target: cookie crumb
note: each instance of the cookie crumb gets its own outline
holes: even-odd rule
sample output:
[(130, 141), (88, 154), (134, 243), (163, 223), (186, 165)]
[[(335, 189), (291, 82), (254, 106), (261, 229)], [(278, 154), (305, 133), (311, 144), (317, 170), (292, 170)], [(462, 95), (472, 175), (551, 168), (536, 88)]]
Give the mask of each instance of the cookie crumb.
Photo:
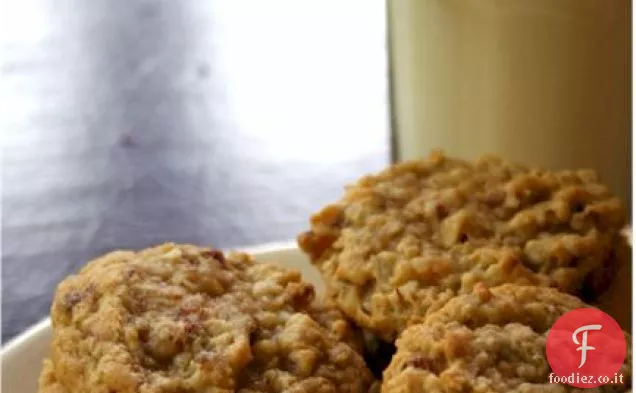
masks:
[(492, 296), (492, 294), (487, 286), (482, 282), (479, 282), (474, 285), (473, 290), (476, 295), (484, 302), (489, 300)]

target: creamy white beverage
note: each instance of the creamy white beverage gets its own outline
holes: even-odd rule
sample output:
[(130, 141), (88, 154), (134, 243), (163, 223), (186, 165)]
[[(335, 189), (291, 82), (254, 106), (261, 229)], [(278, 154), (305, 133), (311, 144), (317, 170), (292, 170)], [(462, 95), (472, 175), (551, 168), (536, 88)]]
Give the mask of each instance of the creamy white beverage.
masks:
[(471, 159), (486, 153), (496, 153), (510, 160), (551, 169), (583, 167), (597, 169), (615, 193), (625, 198), (631, 198), (630, 43), (628, 36), (630, 31), (631, 5), (628, 0), (388, 0), (395, 148), (399, 160), (421, 157), (434, 148), (441, 148), (448, 154)]

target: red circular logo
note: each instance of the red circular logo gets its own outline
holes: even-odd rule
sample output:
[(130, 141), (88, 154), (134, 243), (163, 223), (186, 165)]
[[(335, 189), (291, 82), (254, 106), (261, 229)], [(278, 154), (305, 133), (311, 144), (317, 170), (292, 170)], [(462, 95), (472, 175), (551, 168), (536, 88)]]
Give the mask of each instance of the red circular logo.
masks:
[(624, 334), (618, 323), (609, 315), (597, 309), (589, 308), (579, 308), (566, 313), (557, 320), (548, 333), (546, 344), (546, 355), (552, 371), (549, 377), (551, 383), (567, 384), (579, 388), (592, 388), (607, 384), (614, 384), (621, 385), (627, 382), (619, 372), (626, 355), (626, 342)]

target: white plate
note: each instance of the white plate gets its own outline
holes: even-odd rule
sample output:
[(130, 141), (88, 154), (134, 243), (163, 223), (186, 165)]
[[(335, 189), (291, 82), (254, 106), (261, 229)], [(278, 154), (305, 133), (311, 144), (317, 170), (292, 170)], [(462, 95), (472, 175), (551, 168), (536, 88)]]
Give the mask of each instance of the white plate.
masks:
[[(0, 377), (2, 381), (2, 392), (9, 393), (33, 393), (37, 392), (38, 381), (43, 359), (48, 356), (51, 333), (50, 322), (47, 318), (29, 329), (2, 348), (2, 373)], [(297, 247), (295, 243), (283, 243), (266, 245), (245, 250), (261, 262), (269, 261), (278, 263), (284, 266), (299, 270), (302, 274), (304, 279), (314, 284), (319, 295), (324, 289), (324, 285), (320, 278), (317, 270), (309, 263), (307, 258)], [(626, 230), (625, 234), (631, 244), (631, 230)], [(631, 273), (625, 278), (630, 281)]]
[[(29, 329), (3, 347), (2, 352), (2, 373), (0, 377), (2, 381), (2, 393), (36, 393), (38, 388), (38, 380), (44, 358), (48, 356), (51, 333), (50, 320), (47, 318)], [(294, 244), (290, 243), (260, 246), (246, 250), (260, 262), (271, 261), (300, 271), (305, 279), (315, 285), (318, 293), (323, 292), (323, 284), (319, 277), (317, 270), (310, 265), (307, 259)]]

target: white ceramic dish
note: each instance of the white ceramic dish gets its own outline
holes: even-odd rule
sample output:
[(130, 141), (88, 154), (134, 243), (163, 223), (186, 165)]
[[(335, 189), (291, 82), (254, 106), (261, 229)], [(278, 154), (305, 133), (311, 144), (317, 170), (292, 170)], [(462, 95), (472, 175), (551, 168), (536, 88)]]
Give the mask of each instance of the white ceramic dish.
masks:
[[(3, 347), (1, 360), (2, 364), (1, 371), (2, 393), (37, 393), (38, 380), (43, 359), (48, 355), (51, 336), (50, 320), (47, 318), (29, 329)], [(314, 284), (318, 293), (324, 291), (324, 285), (321, 280), (318, 272), (309, 262), (304, 254), (300, 252), (295, 243), (281, 243), (249, 248), (246, 251), (253, 255), (255, 259), (261, 262), (271, 261), (300, 271), (305, 279)], [(627, 229), (624, 233), (631, 244), (631, 230)]]
[[(2, 365), (1, 369), (2, 393), (37, 393), (38, 380), (43, 359), (48, 356), (51, 333), (50, 320), (47, 318), (29, 329), (22, 334), (5, 345), (2, 350)], [(276, 262), (282, 265), (299, 270), (305, 279), (315, 285), (318, 292), (322, 292), (323, 286), (316, 269), (311, 266), (306, 258), (293, 243), (275, 244), (246, 249), (260, 262), (269, 261)]]

